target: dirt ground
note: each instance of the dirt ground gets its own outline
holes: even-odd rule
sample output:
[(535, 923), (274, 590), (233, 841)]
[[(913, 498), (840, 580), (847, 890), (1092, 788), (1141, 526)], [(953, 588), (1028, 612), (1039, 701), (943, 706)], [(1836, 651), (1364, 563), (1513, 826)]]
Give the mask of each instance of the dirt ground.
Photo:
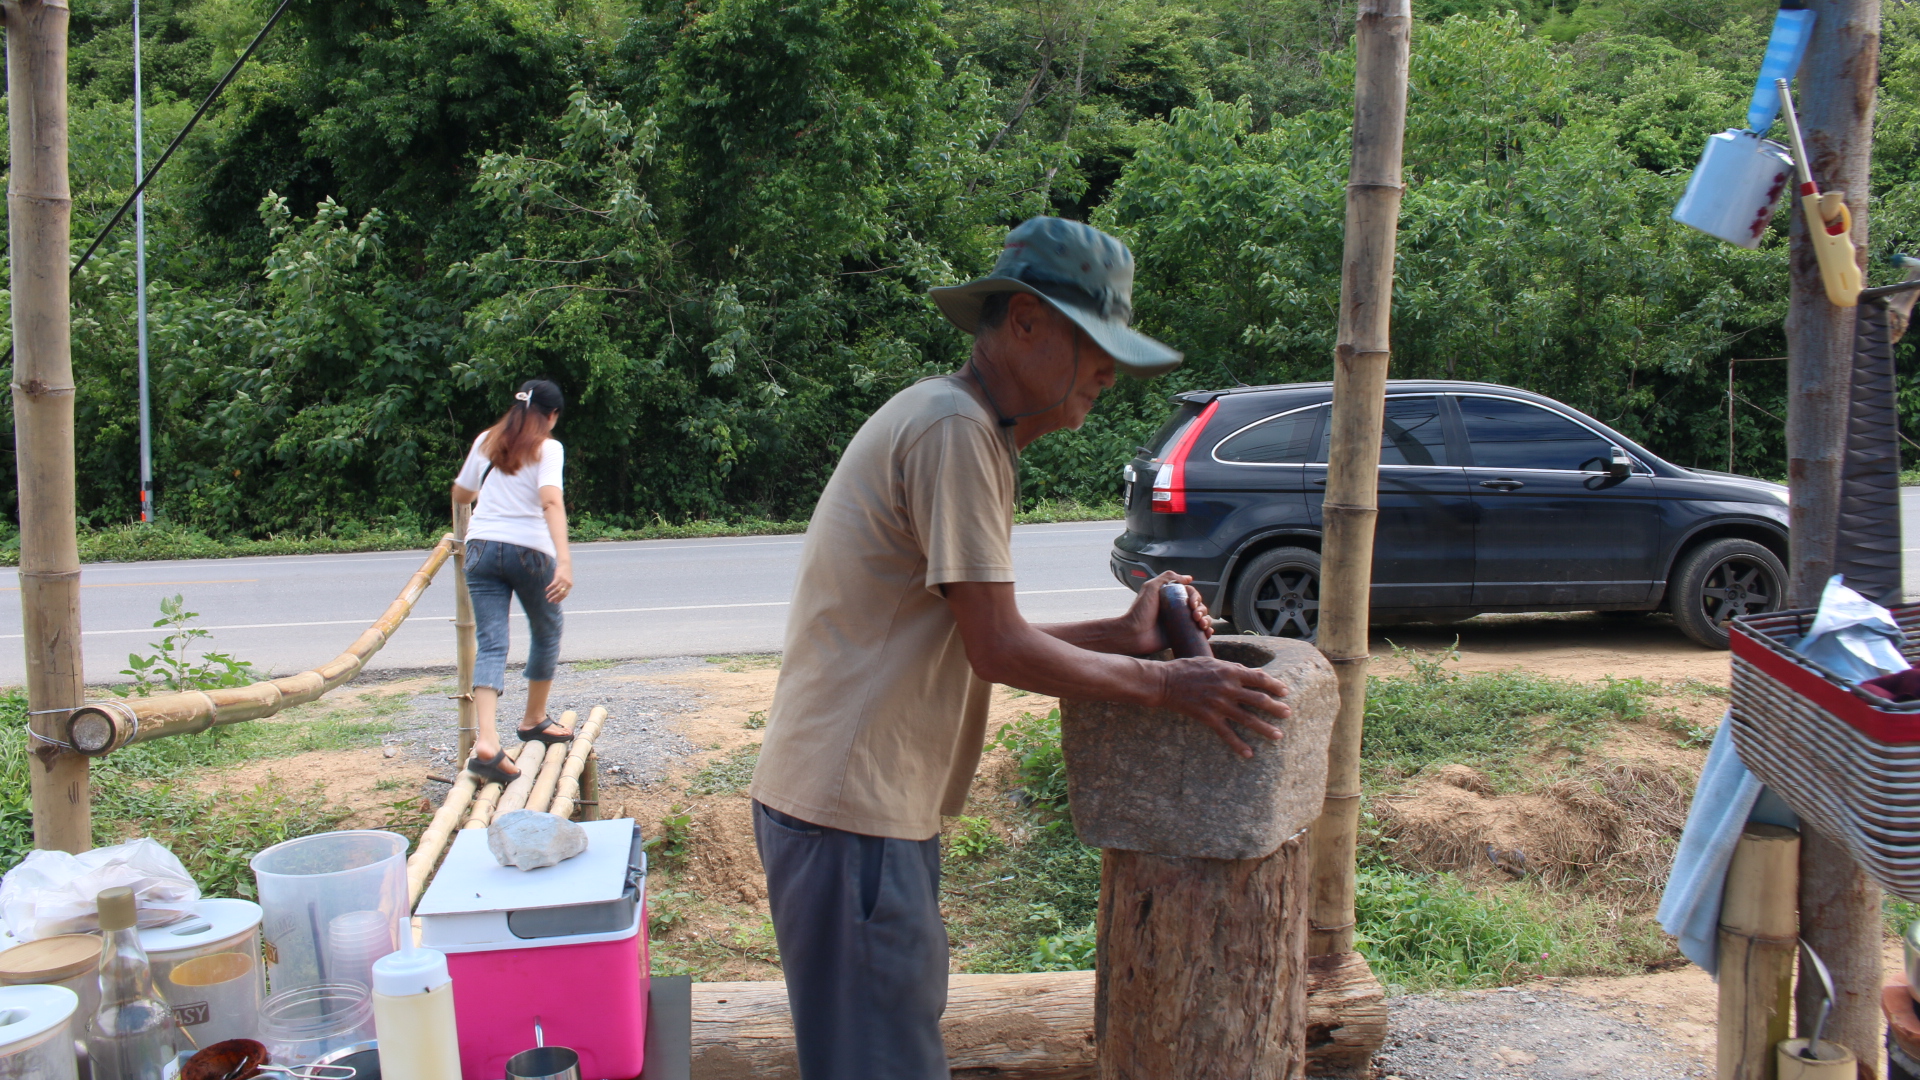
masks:
[[(655, 906), (677, 913), (656, 931), (656, 958), (680, 956), (709, 979), (777, 979), (763, 887), (744, 790), (691, 794), (687, 785), (707, 767), (759, 742), (778, 673), (776, 657), (715, 657), (577, 666), (559, 676), (569, 708), (604, 703), (611, 707), (602, 798), (605, 816), (634, 816), (651, 830), (678, 812), (689, 819), (689, 856), (672, 893), (653, 892)], [(1690, 964), (1627, 978), (1541, 979), (1515, 991), (1412, 995), (1394, 1000), (1395, 1030), (1378, 1075), (1418, 1080), (1464, 1077), (1702, 1076), (1711, 1072), (1715, 999), (1712, 981)], [(1719, 721), (1729, 654), (1694, 647), (1663, 617), (1486, 616), (1455, 625), (1389, 627), (1375, 636), (1376, 672), (1405, 669), (1392, 655), (1393, 645), (1431, 651), (1457, 646), (1463, 670), (1520, 669), (1566, 679), (1640, 678), (1669, 688), (1659, 706), (1704, 730)], [(451, 769), (452, 713), (442, 678), (372, 687), (385, 694), (404, 688), (419, 695), (380, 748), (312, 753), (246, 765), (203, 782), (209, 788), (325, 784), (330, 798), (372, 822), (398, 799), (425, 797), (436, 802), (444, 788), (427, 778)], [(1668, 774), (1696, 772), (1705, 752), (1679, 745), (1669, 722), (1614, 727), (1595, 756)], [(1514, 818), (1469, 777), (1440, 777), (1463, 814)], [(1001, 688), (993, 705), (995, 725), (1054, 707), (1054, 700)], [(998, 791), (994, 778), (1009, 766), (1002, 752), (983, 761), (981, 792)]]

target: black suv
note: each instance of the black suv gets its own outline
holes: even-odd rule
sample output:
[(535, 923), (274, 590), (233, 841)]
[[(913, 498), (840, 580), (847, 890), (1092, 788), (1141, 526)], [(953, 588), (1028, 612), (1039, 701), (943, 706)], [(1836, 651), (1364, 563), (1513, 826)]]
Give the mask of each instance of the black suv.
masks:
[[(1387, 389), (1372, 580), (1372, 619), (1377, 623), (1464, 618), (1486, 612), (1668, 610), (1690, 639), (1725, 649), (1730, 619), (1783, 607), (1788, 536), (1787, 488), (1775, 483), (1670, 464), (1577, 410), (1537, 394), (1498, 385), (1447, 381), (1391, 381)], [(1124, 470), (1127, 530), (1114, 543), (1112, 573), (1133, 589), (1164, 569), (1189, 574), (1212, 609), (1240, 631), (1311, 639), (1317, 631), (1321, 505), (1325, 487), (1331, 384), (1313, 383), (1185, 393), (1175, 397), (1176, 412)]]

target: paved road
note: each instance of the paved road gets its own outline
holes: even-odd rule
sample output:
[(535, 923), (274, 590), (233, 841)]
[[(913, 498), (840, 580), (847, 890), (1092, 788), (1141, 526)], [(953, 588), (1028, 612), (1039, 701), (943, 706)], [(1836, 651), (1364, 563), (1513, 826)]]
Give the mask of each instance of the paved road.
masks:
[[(425, 556), (421, 551), (86, 565), (82, 577), (84, 661), (89, 683), (116, 681), (130, 651), (149, 652), (160, 599), (178, 593), (213, 634), (212, 645), (282, 675), (331, 659), (382, 612)], [(566, 608), (565, 660), (637, 658), (778, 650), (783, 644), (787, 610), (802, 540), (798, 535), (701, 540), (582, 544), (574, 548), (576, 589)], [(1062, 621), (1111, 615), (1121, 609), (1130, 595), (1107, 571), (1107, 552), (1121, 525), (1103, 522), (1016, 527), (1013, 543), (1022, 611), (1033, 621)], [(369, 666), (375, 669), (405, 669), (452, 664), (452, 578), (443, 572), (404, 627)], [(18, 583), (10, 569), (0, 579), (0, 630), (16, 631), (0, 635), (0, 686), (23, 681)], [(525, 624), (516, 609), (512, 659), (524, 659)]]

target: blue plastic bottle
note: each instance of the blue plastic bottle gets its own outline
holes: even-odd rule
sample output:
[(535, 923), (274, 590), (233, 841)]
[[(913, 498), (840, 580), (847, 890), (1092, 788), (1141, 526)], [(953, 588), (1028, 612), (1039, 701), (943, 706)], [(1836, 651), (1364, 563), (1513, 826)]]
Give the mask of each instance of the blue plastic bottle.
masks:
[(1804, 7), (1804, 0), (1783, 0), (1775, 21), (1749, 109), (1747, 129), (1764, 136), (1774, 123), (1780, 110), (1780, 99), (1774, 80), (1783, 78), (1793, 80), (1809, 44), (1816, 13)]

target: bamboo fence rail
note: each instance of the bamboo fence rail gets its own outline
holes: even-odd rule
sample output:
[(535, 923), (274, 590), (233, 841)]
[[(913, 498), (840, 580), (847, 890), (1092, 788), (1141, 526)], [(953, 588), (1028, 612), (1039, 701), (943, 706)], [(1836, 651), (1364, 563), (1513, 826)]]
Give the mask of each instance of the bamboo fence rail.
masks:
[(133, 743), (173, 735), (203, 731), (213, 727), (267, 717), (289, 707), (310, 702), (352, 679), (396, 632), (452, 553), (456, 543), (452, 534), (444, 535), (383, 615), (336, 658), (324, 665), (298, 674), (239, 687), (90, 702), (73, 711), (66, 727), (67, 742), (78, 752), (94, 758)]

